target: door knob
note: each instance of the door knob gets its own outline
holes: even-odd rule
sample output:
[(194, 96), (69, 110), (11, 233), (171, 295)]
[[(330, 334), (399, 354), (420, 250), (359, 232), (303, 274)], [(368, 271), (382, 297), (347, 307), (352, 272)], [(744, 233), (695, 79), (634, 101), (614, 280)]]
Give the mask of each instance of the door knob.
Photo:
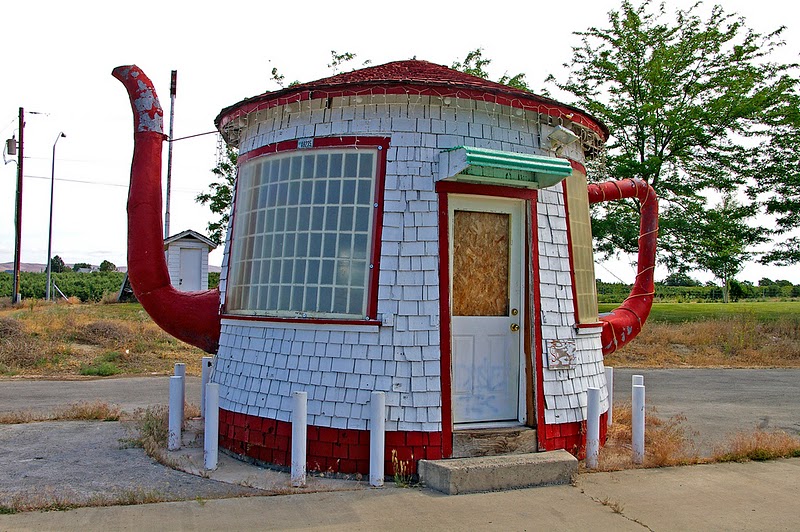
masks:
[(512, 323), (510, 327), (511, 331), (514, 332), (518, 332), (520, 328), (518, 324), (514, 323)]

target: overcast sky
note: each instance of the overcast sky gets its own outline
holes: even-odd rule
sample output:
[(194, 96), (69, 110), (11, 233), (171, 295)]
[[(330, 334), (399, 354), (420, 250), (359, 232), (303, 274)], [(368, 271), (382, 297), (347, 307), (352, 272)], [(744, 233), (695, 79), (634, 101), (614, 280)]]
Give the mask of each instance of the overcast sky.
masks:
[[(310, 81), (331, 75), (330, 50), (357, 53), (354, 67), (369, 59), (373, 65), (415, 57), (448, 66), (479, 46), (493, 61), (489, 70), (493, 78), (524, 71), (533, 90), (540, 89), (548, 73), (564, 80), (562, 64), (571, 58), (571, 47), (580, 42), (573, 32), (607, 24), (607, 12), (620, 6), (618, 0), (576, 0), (571, 2), (511, 1), (468, 8), (466, 4), (412, 1), (397, 3), (351, 1), (342, 3), (239, 1), (189, 3), (142, 0), (133, 2), (29, 0), (3, 3), (0, 45), (3, 54), (0, 90), (0, 141), (18, 135), (18, 107), (26, 110), (22, 262), (46, 263), (50, 179), (53, 144), (61, 130), (68, 136), (59, 140), (56, 148), (53, 252), (69, 263), (110, 261), (120, 266), (126, 263), (126, 199), (132, 149), (132, 120), (126, 92), (110, 74), (115, 65), (138, 64), (154, 82), (165, 111), (165, 130), (168, 126), (170, 71), (178, 70), (174, 138), (212, 131), (214, 118), (223, 107), (278, 87), (270, 79), (270, 70), (276, 66), (287, 80)], [(193, 200), (210, 183), (216, 155), (215, 134), (174, 143), (170, 233), (191, 229), (204, 232), (211, 213)], [(744, 15), (749, 26), (764, 34), (786, 23), (786, 45), (777, 59), (797, 62), (800, 50), (799, 7), (782, 0), (723, 0), (724, 10)], [(17, 166), (13, 163), (0, 167), (0, 262), (12, 262), (14, 253), (14, 203)], [(800, 282), (800, 269), (750, 266), (738, 278), (755, 281), (764, 276)], [(632, 281), (635, 270), (624, 261), (597, 266), (599, 279)], [(210, 255), (211, 264), (221, 263), (221, 248)], [(667, 6), (689, 6), (689, 1), (670, 1)], [(709, 274), (696, 273), (697, 279), (710, 280)]]

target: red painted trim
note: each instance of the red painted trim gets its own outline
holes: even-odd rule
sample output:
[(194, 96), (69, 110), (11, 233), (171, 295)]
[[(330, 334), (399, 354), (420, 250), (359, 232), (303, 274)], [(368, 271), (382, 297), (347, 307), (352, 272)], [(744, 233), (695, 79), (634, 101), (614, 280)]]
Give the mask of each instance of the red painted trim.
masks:
[[(381, 240), (383, 221), (384, 198), (387, 154), (391, 139), (387, 137), (357, 136), (337, 136), (333, 137), (312, 137), (313, 146), (309, 148), (298, 148), (299, 139), (287, 140), (264, 146), (241, 155), (238, 159), (238, 166), (255, 158), (285, 152), (300, 152), (331, 148), (375, 148), (377, 152), (374, 203), (376, 204), (373, 221), (373, 237), (370, 261), (372, 267), (368, 276), (367, 289), (368, 293), (366, 313), (368, 319), (340, 319), (290, 318), (271, 316), (229, 314), (227, 308), (228, 297), (222, 314), (225, 318), (247, 320), (295, 323), (344, 324), (381, 325), (377, 318)], [(231, 281), (231, 259), (236, 242), (234, 241), (229, 245), (228, 280)], [(233, 203), (232, 224), (235, 223), (236, 201)], [(235, 197), (239, 195), (239, 188), (237, 183)], [(230, 232), (233, 234), (233, 224)]]
[(594, 323), (590, 323), (582, 324), (579, 323), (574, 326), (578, 329), (583, 329), (600, 328), (604, 326), (603, 322), (598, 322)]
[[(374, 198), (376, 204), (373, 221), (373, 235), (371, 265), (368, 284), (369, 294), (367, 304), (367, 316), (373, 320), (377, 319), (380, 264), (384, 206), (384, 198), (387, 158), (387, 154), (390, 144), (390, 138), (373, 138), (353, 137), (354, 146), (378, 146), (376, 166), (376, 177)], [(331, 141), (331, 138), (322, 138), (318, 140), (323, 144)], [(377, 144), (368, 144), (375, 141)]]
[(585, 175), (587, 175), (587, 171), (585, 166), (581, 163), (577, 161), (570, 159), (569, 160), (569, 161), (573, 169), (578, 171), (584, 174)]
[(452, 456), (453, 440), (452, 392), (451, 323), (450, 296), (449, 230), (448, 199), (447, 193), (440, 193), (438, 202), (439, 208), (438, 216), (439, 228), (439, 284), (440, 322), (440, 362), (442, 417), (443, 457), (448, 458)]
[(538, 200), (531, 203), (531, 216), (534, 223), (532, 234), (532, 251), (531, 256), (533, 275), (533, 286), (534, 308), (532, 314), (534, 326), (534, 337), (532, 341), (534, 345), (535, 383), (535, 403), (537, 423), (537, 435), (539, 450), (545, 450), (545, 399), (543, 385), (543, 359), (541, 309), (540, 266), (540, 258), (538, 232)]
[[(219, 445), (232, 452), (272, 466), (287, 467), (291, 462), (291, 423), (220, 409), (219, 430)], [(309, 425), (307, 432), (307, 468), (311, 471), (369, 475), (369, 430), (339, 429)], [(393, 476), (392, 451), (396, 451), (399, 460), (408, 461), (411, 475), (416, 473), (417, 459), (437, 460), (442, 458), (443, 437), (441, 432), (403, 431), (390, 431), (385, 433), (384, 475)]]
[[(532, 236), (534, 243), (530, 249), (531, 255), (537, 261), (534, 267), (535, 285), (535, 292), (538, 292), (538, 239), (537, 234), (538, 220), (536, 216), (538, 191), (534, 189), (530, 189), (458, 182), (440, 181), (436, 184), (436, 191), (439, 196), (439, 210), (438, 214), (439, 232), (439, 249), (440, 323), (440, 364), (442, 396), (442, 429), (444, 457), (450, 457), (452, 453), (452, 434), (453, 428), (452, 405), (452, 319), (450, 303), (449, 210), (449, 193), (481, 196), (500, 197), (510, 199), (529, 200), (531, 204)], [(530, 310), (527, 306), (529, 298), (524, 298), (526, 307), (526, 320), (530, 320)], [(541, 375), (541, 369), (532, 371), (535, 380), (539, 380), (537, 375)], [(524, 277), (527, 284), (528, 266), (526, 260)], [(538, 392), (534, 392), (534, 404), (536, 404)], [(534, 306), (538, 309), (541, 305), (537, 302)], [(524, 353), (525, 342), (523, 340), (522, 347)], [(540, 328), (536, 335), (541, 337)], [(526, 237), (525, 242), (527, 251), (528, 242)]]
[(534, 201), (537, 196), (536, 189), (495, 185), (480, 184), (463, 182), (444, 180), (439, 180), (435, 186), (435, 192), (447, 194), (451, 193), (487, 196), (529, 200)]
[[(534, 344), (539, 336), (537, 332), (532, 330), (533, 321), (532, 314), (539, 312), (537, 307), (532, 308), (530, 298), (523, 295), (525, 312), (524, 329), (525, 333), (523, 347), (526, 359), (526, 373), (529, 369), (530, 380), (527, 384), (530, 390), (531, 402), (526, 405), (526, 423), (532, 426), (537, 426), (538, 422), (536, 414), (536, 407), (538, 395), (536, 388), (536, 383), (539, 373), (536, 369), (534, 360), (535, 354)], [(536, 206), (538, 202), (538, 193), (537, 198), (530, 201), (530, 208), (528, 214), (531, 223), (526, 224), (525, 255), (531, 262), (525, 261), (524, 274), (526, 291), (522, 294), (539, 292), (539, 287), (535, 285), (534, 280), (530, 275), (533, 268), (533, 256), (538, 254), (538, 246), (533, 244), (538, 241), (536, 236), (538, 229), (538, 222)], [(526, 390), (526, 402), (529, 395)], [(529, 229), (531, 236), (526, 235)]]
[(297, 323), (327, 325), (357, 325), (380, 326), (381, 322), (378, 320), (359, 320), (337, 319), (294, 318), (286, 318), (266, 316), (260, 316), (233, 314), (223, 314), (222, 318), (226, 319), (246, 321), (271, 322), (278, 323)]
[(298, 139), (287, 140), (260, 147), (242, 154), (238, 157), (238, 163), (241, 164), (257, 157), (289, 151), (299, 150), (303, 151), (308, 150), (330, 148), (357, 147), (381, 147), (388, 150), (390, 139), (386, 137), (358, 136), (336, 136), (334, 137), (312, 137), (313, 147), (309, 148), (298, 148)]
[(217, 128), (221, 130), (238, 117), (246, 116), (250, 113), (302, 101), (349, 96), (389, 95), (396, 94), (425, 96), (448, 97), (487, 102), (535, 112), (555, 117), (563, 117), (570, 116), (569, 120), (588, 128), (598, 135), (603, 141), (607, 140), (608, 134), (597, 122), (577, 109), (557, 102), (538, 100), (532, 93), (530, 97), (506, 95), (485, 89), (475, 89), (459, 88), (434, 82), (421, 84), (378, 81), (373, 84), (354, 84), (342, 89), (322, 89), (297, 93), (270, 99), (270, 93), (241, 102), (224, 110), (215, 121)]

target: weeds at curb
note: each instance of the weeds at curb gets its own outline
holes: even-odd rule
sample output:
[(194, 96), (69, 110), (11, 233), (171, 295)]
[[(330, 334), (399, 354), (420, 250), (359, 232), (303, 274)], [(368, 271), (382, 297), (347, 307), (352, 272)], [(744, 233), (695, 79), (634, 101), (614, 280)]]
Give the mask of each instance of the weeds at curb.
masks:
[(35, 413), (31, 411), (23, 411), (0, 414), (0, 424), (17, 424), (48, 421), (118, 421), (122, 413), (118, 406), (99, 401), (92, 402), (80, 402), (58, 409), (52, 413)]

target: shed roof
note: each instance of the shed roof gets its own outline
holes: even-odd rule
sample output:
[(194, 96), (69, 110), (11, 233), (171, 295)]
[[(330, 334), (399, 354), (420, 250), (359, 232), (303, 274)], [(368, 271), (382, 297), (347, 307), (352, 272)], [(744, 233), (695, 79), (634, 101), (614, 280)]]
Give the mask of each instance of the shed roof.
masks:
[(569, 115), (570, 120), (592, 130), (605, 141), (609, 134), (607, 127), (600, 121), (581, 109), (533, 93), (467, 74), (444, 66), (421, 60), (407, 60), (392, 62), (336, 75), (248, 98), (223, 109), (215, 119), (215, 124), (220, 131), (225, 130), (237, 118), (257, 110), (317, 98), (371, 94), (399, 94), (406, 93), (448, 96), (493, 102), (525, 109), (534, 109), (547, 114), (559, 116)]
[(207, 245), (212, 250), (216, 248), (217, 244), (205, 236), (193, 230), (185, 230), (164, 239), (164, 243), (165, 247), (174, 242), (183, 239), (195, 239)]

